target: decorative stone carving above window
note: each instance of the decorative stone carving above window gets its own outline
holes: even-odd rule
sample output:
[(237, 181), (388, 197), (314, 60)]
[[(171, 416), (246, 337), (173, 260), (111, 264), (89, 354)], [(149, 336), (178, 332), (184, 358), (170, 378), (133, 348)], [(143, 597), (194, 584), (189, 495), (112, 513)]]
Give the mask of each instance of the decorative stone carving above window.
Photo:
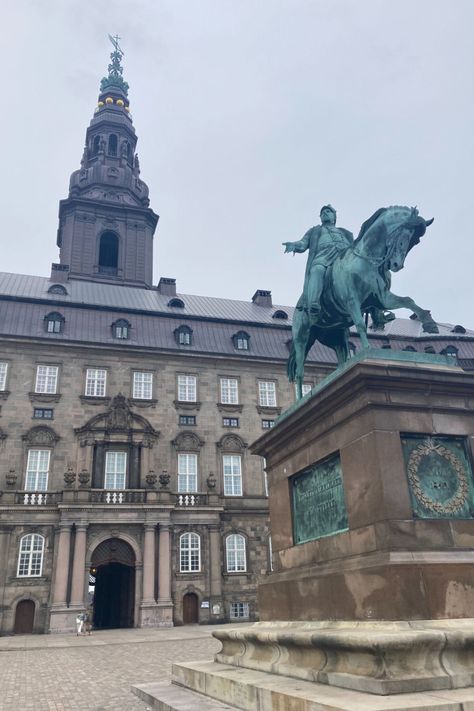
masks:
[(29, 398), (32, 403), (36, 402), (47, 403), (56, 403), (60, 401), (61, 397), (61, 393), (40, 393), (30, 392), (28, 394)]
[(52, 428), (40, 425), (30, 428), (27, 433), (22, 436), (22, 440), (31, 446), (36, 445), (42, 445), (53, 446), (60, 438)]
[(233, 434), (227, 434), (222, 436), (220, 440), (217, 443), (217, 447), (223, 451), (234, 452), (242, 451), (248, 447), (248, 445), (242, 438), (237, 435)]
[(146, 418), (133, 412), (130, 408), (126, 398), (121, 393), (113, 398), (110, 406), (106, 412), (100, 413), (91, 418), (84, 426), (75, 429), (75, 433), (79, 437), (81, 446), (91, 445), (99, 441), (108, 441), (112, 435), (121, 436), (120, 441), (125, 439), (129, 442), (151, 448), (160, 435), (159, 431), (155, 430)]
[(195, 410), (199, 411), (201, 407), (202, 402), (192, 401), (184, 401), (174, 400), (173, 403), (176, 410)]
[(276, 416), (280, 414), (282, 410), (282, 408), (281, 407), (277, 407), (263, 406), (257, 404), (256, 408), (258, 413), (263, 415)]
[(184, 431), (179, 433), (172, 443), (176, 450), (179, 451), (198, 452), (204, 444), (204, 442), (198, 435), (193, 432)]
[(217, 403), (217, 407), (220, 412), (231, 412), (229, 413), (238, 412), (242, 412), (243, 406), (242, 404), (233, 404), (221, 403)]

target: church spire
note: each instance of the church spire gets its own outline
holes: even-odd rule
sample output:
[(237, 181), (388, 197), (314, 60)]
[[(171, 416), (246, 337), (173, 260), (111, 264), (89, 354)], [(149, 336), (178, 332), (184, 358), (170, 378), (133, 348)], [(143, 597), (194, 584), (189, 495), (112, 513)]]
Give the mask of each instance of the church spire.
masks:
[(100, 86), (101, 92), (105, 92), (111, 88), (120, 89), (126, 98), (128, 95), (129, 84), (123, 80), (123, 69), (121, 65), (121, 61), (124, 55), (123, 51), (118, 44), (118, 40), (121, 39), (118, 35), (112, 36), (109, 33), (108, 37), (113, 45), (114, 49), (110, 55), (111, 63), (108, 67), (108, 77), (102, 78)]

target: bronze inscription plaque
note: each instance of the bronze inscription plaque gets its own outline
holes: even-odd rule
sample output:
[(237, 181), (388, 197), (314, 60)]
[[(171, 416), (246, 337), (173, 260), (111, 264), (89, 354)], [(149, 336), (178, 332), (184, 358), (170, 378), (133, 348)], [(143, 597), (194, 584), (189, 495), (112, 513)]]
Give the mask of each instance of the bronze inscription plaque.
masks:
[(474, 487), (471, 467), (464, 439), (455, 437), (425, 436), (407, 436), (402, 436), (403, 450), (414, 515), (419, 518), (452, 518), (465, 519), (474, 517)]
[(293, 534), (295, 545), (348, 530), (348, 522), (344, 494), (340, 455), (336, 454), (314, 465), (293, 477), (290, 484), (292, 489)]

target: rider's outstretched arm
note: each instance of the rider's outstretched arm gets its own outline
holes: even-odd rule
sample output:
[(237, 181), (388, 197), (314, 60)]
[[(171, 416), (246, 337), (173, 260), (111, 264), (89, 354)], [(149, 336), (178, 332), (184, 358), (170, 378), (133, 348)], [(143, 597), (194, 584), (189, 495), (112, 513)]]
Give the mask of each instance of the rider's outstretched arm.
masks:
[(301, 253), (307, 250), (309, 246), (310, 238), (310, 234), (311, 230), (309, 230), (304, 236), (301, 240), (294, 242), (287, 242), (281, 243), (286, 247), (285, 252), (296, 252)]

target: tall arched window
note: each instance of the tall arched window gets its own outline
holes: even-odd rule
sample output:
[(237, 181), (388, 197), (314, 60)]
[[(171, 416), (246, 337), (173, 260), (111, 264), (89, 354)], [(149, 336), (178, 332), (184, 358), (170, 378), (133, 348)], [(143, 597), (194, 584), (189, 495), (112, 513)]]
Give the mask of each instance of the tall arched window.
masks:
[(94, 156), (98, 155), (99, 150), (100, 146), (100, 139), (101, 141), (100, 135), (96, 135), (93, 140), (92, 151), (92, 155)]
[(109, 135), (108, 144), (108, 154), (112, 156), (117, 156), (117, 152), (118, 142), (117, 136), (115, 134), (111, 134)]
[(226, 537), (226, 550), (227, 572), (246, 572), (246, 542), (244, 536), (237, 534), (232, 534)]
[(99, 272), (105, 274), (116, 275), (118, 270), (118, 263), (119, 241), (117, 234), (110, 231), (106, 231), (100, 236), (99, 255)]
[(180, 572), (199, 572), (201, 568), (201, 549), (200, 536), (195, 533), (185, 533), (180, 536)]
[(42, 575), (42, 570), (44, 547), (44, 537), (38, 534), (29, 534), (22, 537), (20, 541), (17, 575), (19, 577), (38, 577)]

